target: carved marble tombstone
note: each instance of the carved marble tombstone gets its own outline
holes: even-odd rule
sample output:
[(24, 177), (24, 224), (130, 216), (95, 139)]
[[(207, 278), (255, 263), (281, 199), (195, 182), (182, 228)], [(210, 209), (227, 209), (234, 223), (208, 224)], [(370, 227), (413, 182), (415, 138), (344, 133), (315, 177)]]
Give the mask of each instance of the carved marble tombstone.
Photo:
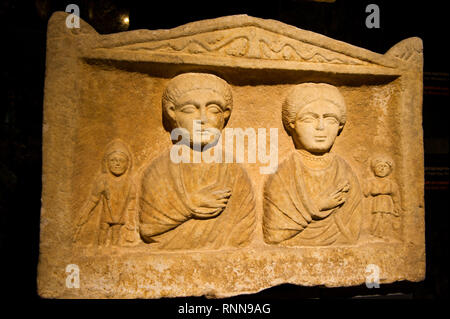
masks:
[[(206, 295), (214, 298), (255, 292), (283, 283), (302, 285), (353, 286), (376, 280), (382, 285), (402, 280), (421, 281), (425, 274), (422, 120), (422, 41), (417, 38), (406, 39), (382, 55), (278, 22), (241, 15), (195, 22), (169, 30), (140, 30), (102, 36), (81, 20), (80, 29), (67, 29), (65, 13), (55, 13), (49, 21), (48, 31), (43, 133), (43, 181), (40, 254), (38, 270), (38, 295), (49, 298), (151, 298)], [(374, 279), (373, 268), (380, 277)]]

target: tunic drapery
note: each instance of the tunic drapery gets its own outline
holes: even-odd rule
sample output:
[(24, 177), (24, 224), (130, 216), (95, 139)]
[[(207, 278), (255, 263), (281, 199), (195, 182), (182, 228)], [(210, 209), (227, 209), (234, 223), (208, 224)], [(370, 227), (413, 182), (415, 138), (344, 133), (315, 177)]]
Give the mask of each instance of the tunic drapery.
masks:
[(368, 187), (369, 187), (369, 194), (373, 197), (372, 206), (372, 213), (389, 213), (394, 215), (398, 215), (395, 211), (396, 207), (398, 204), (398, 187), (395, 182), (393, 182), (387, 178), (381, 179), (374, 179), (370, 180)]
[[(321, 169), (308, 168), (302, 161), (301, 155), (296, 151), (284, 162), (280, 166), (277, 172), (269, 178), (265, 186), (263, 228), (264, 238), (267, 243), (291, 246), (325, 246), (339, 243), (346, 244), (354, 244), (359, 236), (361, 221), (361, 202), (362, 194), (357, 178), (348, 164), (337, 155), (329, 154), (332, 158), (328, 167)], [(315, 204), (320, 195), (327, 191), (331, 192), (344, 181), (348, 181), (350, 188), (345, 196), (346, 200), (344, 204), (332, 209), (330, 214), (322, 219), (314, 218), (319, 211)]]
[[(241, 247), (248, 243), (255, 227), (255, 203), (250, 180), (241, 166), (235, 163), (173, 163), (170, 159), (169, 152), (165, 152), (148, 166), (143, 173), (139, 200), (140, 232), (142, 238), (145, 242), (163, 249), (188, 249), (207, 248), (216, 249), (222, 247)], [(209, 185), (216, 185), (229, 188), (232, 192), (226, 207), (218, 216), (207, 219), (200, 219), (193, 217), (194, 210), (202, 208), (193, 206), (189, 199), (189, 195)]]

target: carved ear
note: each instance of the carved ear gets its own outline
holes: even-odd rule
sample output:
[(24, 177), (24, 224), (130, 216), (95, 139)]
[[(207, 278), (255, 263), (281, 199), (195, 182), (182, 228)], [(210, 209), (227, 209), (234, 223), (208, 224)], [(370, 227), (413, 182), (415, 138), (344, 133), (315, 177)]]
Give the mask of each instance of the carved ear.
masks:
[(169, 132), (173, 129), (176, 122), (175, 107), (174, 105), (170, 105), (169, 107), (165, 108), (163, 108), (163, 126), (166, 131)]
[(224, 127), (226, 126), (229, 119), (231, 115), (231, 111), (230, 109), (226, 109), (223, 113), (224, 117)]
[(171, 125), (171, 129), (174, 129), (172, 128), (176, 127), (177, 122), (176, 119), (175, 107), (172, 103), (167, 109), (167, 114)]
[(338, 135), (337, 133), (338, 137), (341, 133), (343, 129), (345, 124), (340, 124), (339, 126)]
[(295, 128), (295, 122), (291, 122), (287, 125), (283, 123), (283, 126), (286, 132), (289, 136), (292, 136), (292, 132)]
[(171, 105), (167, 108), (167, 113), (171, 120), (174, 121), (176, 116), (175, 115), (175, 107), (173, 104)]

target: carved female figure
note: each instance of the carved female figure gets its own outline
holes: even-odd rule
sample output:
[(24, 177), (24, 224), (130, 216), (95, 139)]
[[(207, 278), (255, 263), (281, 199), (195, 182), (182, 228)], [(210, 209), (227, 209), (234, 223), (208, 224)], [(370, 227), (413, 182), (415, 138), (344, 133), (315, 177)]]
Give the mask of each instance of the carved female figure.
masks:
[(136, 227), (136, 213), (135, 209), (136, 189), (131, 177), (130, 172), (132, 165), (131, 153), (123, 142), (117, 139), (107, 145), (102, 164), (102, 174), (95, 180), (91, 196), (82, 209), (77, 226), (77, 230), (74, 239), (78, 241), (82, 227), (87, 223), (97, 206), (100, 210), (100, 219), (98, 240), (98, 244), (102, 246), (106, 245), (109, 240), (112, 245), (119, 245), (122, 236), (124, 240), (130, 242), (134, 241), (134, 234)]
[(389, 177), (393, 169), (393, 161), (385, 156), (374, 158), (371, 162), (371, 168), (375, 177), (368, 181), (367, 188), (365, 191), (365, 196), (371, 196), (372, 200), (371, 210), (372, 216), (371, 226), (370, 230), (372, 235), (381, 238), (389, 238), (393, 239), (397, 237), (397, 233), (399, 228), (400, 204), (400, 197), (397, 183), (391, 180)]
[(239, 247), (248, 243), (253, 232), (255, 220), (255, 205), (250, 181), (242, 167), (237, 163), (193, 162), (193, 158), (207, 150), (205, 148), (213, 143), (227, 123), (232, 111), (232, 94), (228, 83), (215, 75), (202, 73), (186, 73), (177, 76), (169, 82), (163, 94), (162, 102), (163, 116), (166, 130), (181, 129), (189, 136), (183, 148), (188, 154), (189, 162), (174, 162), (169, 149), (157, 158), (145, 169), (142, 177), (139, 202), (140, 232), (142, 240), (154, 247), (168, 249), (186, 249), (230, 247)]
[(292, 137), (296, 150), (280, 166), (277, 172), (270, 177), (265, 185), (263, 227), (264, 238), (267, 243), (292, 246), (309, 245), (354, 244), (359, 236), (361, 219), (360, 206), (362, 194), (357, 178), (345, 160), (330, 151), (337, 137), (342, 130), (346, 121), (346, 105), (343, 97), (337, 88), (328, 84), (304, 83), (296, 86), (289, 92), (282, 106), (282, 114), (283, 124), (288, 134)]

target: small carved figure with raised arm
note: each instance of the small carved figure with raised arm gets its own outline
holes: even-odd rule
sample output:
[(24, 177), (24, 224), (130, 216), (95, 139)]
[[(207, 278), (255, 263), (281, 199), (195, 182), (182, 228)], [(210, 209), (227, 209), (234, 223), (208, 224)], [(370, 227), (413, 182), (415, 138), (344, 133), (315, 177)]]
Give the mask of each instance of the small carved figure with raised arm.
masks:
[(370, 229), (371, 234), (379, 238), (388, 239), (398, 239), (399, 226), (400, 220), (401, 209), (399, 189), (397, 183), (390, 178), (393, 168), (393, 161), (386, 156), (381, 156), (374, 158), (371, 162), (371, 167), (374, 177), (368, 181), (365, 192), (365, 196), (371, 196), (371, 213), (372, 217)]

